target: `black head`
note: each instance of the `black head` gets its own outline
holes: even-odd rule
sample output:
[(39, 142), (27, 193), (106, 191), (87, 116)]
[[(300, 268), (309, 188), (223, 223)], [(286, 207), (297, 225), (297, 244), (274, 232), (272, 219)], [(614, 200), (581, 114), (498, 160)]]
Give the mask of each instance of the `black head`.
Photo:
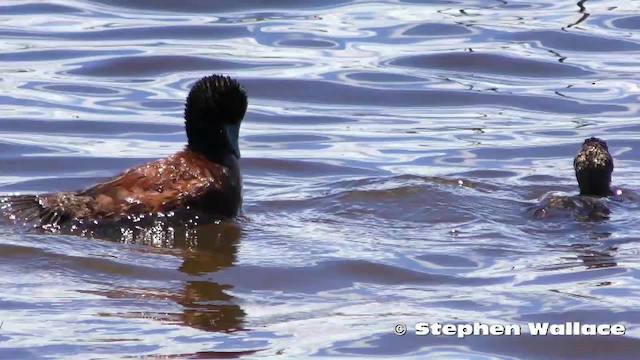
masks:
[(592, 137), (584, 141), (581, 149), (574, 159), (574, 167), (576, 176), (579, 186), (581, 195), (604, 196), (609, 196), (611, 192), (610, 188), (611, 178), (614, 167), (613, 159), (609, 152), (606, 142), (598, 138)]
[(235, 79), (221, 75), (213, 75), (202, 78), (195, 83), (189, 93), (186, 102), (184, 116), (189, 149), (209, 155), (217, 155), (226, 152), (231, 152), (239, 158), (240, 154), (238, 146), (238, 140), (240, 124), (245, 114), (247, 107), (247, 97), (244, 89)]

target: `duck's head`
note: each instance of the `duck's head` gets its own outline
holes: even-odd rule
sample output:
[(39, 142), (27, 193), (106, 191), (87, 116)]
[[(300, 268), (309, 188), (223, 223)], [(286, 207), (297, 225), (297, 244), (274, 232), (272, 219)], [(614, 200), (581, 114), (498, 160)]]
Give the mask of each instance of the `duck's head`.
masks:
[(191, 89), (186, 100), (184, 116), (188, 145), (191, 150), (212, 156), (220, 155), (226, 153), (231, 153), (240, 159), (240, 153), (238, 143), (240, 125), (247, 108), (247, 97), (244, 89), (235, 79), (221, 75), (213, 75), (202, 78), (195, 83)]
[(614, 167), (613, 159), (609, 152), (606, 142), (598, 138), (593, 137), (585, 140), (580, 151), (579, 151), (574, 160), (574, 169), (579, 186), (581, 195), (602, 196), (608, 196), (611, 192), (610, 187), (611, 177)]

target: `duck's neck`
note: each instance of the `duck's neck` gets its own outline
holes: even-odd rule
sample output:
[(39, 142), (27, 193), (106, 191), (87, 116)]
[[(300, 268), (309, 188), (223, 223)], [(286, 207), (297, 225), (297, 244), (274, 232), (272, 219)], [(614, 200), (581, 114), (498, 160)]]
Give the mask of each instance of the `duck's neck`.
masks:
[(607, 190), (598, 190), (588, 189), (582, 190), (581, 188), (580, 195), (587, 196), (603, 197), (607, 197), (613, 194), (613, 191), (609, 188), (605, 189)]
[(579, 181), (580, 195), (593, 196), (604, 197), (611, 196), (612, 192), (610, 185), (610, 181), (606, 181), (598, 178), (599, 179), (582, 179), (582, 181)]
[(223, 148), (211, 146), (193, 146), (193, 144), (189, 144), (185, 146), (185, 151), (196, 153), (201, 155), (214, 162), (219, 163), (225, 163), (229, 156), (233, 156), (228, 150)]

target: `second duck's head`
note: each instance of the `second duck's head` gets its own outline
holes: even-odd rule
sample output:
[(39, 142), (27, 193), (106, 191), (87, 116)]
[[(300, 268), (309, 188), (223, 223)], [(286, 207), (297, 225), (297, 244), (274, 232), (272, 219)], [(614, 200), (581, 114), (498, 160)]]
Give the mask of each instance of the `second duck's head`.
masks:
[(243, 88), (235, 79), (220, 75), (213, 75), (202, 78), (195, 83), (187, 96), (184, 115), (188, 146), (191, 150), (199, 152), (209, 156), (216, 156), (231, 153), (240, 159), (240, 152), (238, 144), (240, 125), (247, 108), (247, 97)]
[(611, 192), (610, 186), (612, 173), (614, 168), (613, 159), (609, 152), (606, 142), (598, 138), (593, 137), (585, 140), (580, 151), (579, 151), (574, 160), (574, 169), (579, 186), (581, 195), (602, 196), (609, 196)]

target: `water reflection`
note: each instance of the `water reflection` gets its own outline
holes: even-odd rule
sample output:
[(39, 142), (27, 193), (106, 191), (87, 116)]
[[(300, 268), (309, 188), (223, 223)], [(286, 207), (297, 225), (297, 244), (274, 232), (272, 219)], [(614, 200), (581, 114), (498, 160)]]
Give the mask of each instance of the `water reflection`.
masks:
[[(186, 282), (182, 297), (175, 301), (185, 308), (180, 316), (183, 323), (188, 326), (208, 331), (236, 331), (242, 329), (241, 323), (245, 313), (236, 302), (234, 297), (228, 294), (229, 290), (233, 289), (233, 285), (203, 280)], [(218, 225), (202, 225), (185, 237), (184, 246), (180, 240), (174, 243), (179, 247), (186, 246), (193, 250), (183, 252), (183, 262), (178, 271), (191, 275), (203, 276), (235, 265), (238, 243), (242, 233), (241, 228), (234, 223), (225, 223)]]
[(613, 254), (613, 251), (610, 252), (606, 251), (598, 251), (593, 250), (589, 251), (586, 251), (578, 255), (578, 259), (583, 260), (584, 266), (588, 269), (595, 269), (613, 267), (618, 265), (618, 264)]
[(567, 26), (567, 29), (578, 25), (586, 20), (587, 20), (591, 13), (587, 13), (585, 4), (588, 0), (582, 0), (578, 1), (577, 5), (579, 8), (579, 13), (583, 15), (575, 22)]
[[(182, 263), (177, 270), (189, 276), (178, 288), (124, 287), (92, 292), (109, 298), (130, 299), (156, 299), (162, 301), (168, 300), (180, 306), (182, 311), (173, 313), (169, 312), (157, 313), (151, 312), (105, 313), (101, 315), (130, 318), (150, 318), (160, 322), (176, 323), (206, 331), (229, 332), (242, 330), (242, 323), (245, 313), (237, 303), (235, 297), (227, 293), (234, 288), (232, 284), (223, 284), (203, 279), (212, 273), (235, 266), (238, 243), (242, 235), (241, 227), (234, 223), (225, 222), (218, 224), (204, 225), (188, 229), (184, 228), (171, 232), (160, 233), (156, 231), (155, 236), (164, 238), (152, 240), (152, 244), (161, 245), (169, 245), (178, 251), (169, 251), (165, 253), (182, 258)], [(143, 234), (136, 243), (143, 244), (149, 240), (148, 235)], [(123, 239), (111, 238), (110, 241), (122, 241)], [(165, 238), (171, 233), (172, 239)], [(148, 251), (143, 248), (138, 251)], [(129, 275), (135, 277), (135, 273)]]

